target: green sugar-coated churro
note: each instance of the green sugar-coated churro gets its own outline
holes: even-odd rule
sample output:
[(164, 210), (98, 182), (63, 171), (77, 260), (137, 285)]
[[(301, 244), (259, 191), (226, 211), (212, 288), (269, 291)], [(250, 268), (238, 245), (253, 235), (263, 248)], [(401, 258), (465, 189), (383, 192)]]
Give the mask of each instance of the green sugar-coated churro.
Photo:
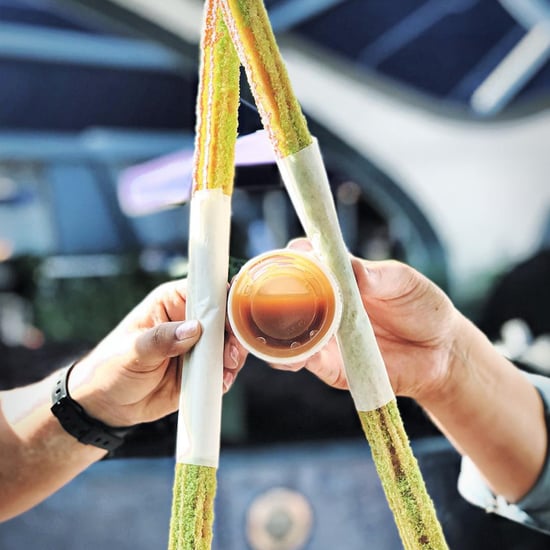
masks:
[(316, 143), (310, 134), (299, 104), (295, 97), (262, 0), (220, 0), (226, 22), (242, 64), (245, 68), (252, 92), (273, 146), (284, 181), (303, 226), (315, 249), (333, 272), (339, 284), (343, 299), (343, 314), (338, 336), (350, 389), (385, 492), (406, 550), (445, 550), (447, 546), (431, 500), (426, 490), (422, 476), (411, 449), (373, 332), (358, 291), (347, 250), (341, 234), (326, 172)]
[(281, 57), (263, 2), (232, 0), (221, 0), (225, 19), (242, 63), (246, 71), (247, 77), (264, 125), (274, 146), (277, 157), (283, 157), (297, 152), (310, 144), (312, 140), (306, 121), (299, 104), (292, 91), (290, 80), (284, 63)]
[(410, 450), (410, 444), (402, 422), (396, 401), (393, 400), (381, 408), (367, 412), (359, 412), (360, 421), (367, 439), (370, 442), (376, 468), (384, 488), (388, 502), (392, 511), (406, 550), (421, 549), (442, 549), (447, 547), (439, 522), (434, 521), (435, 511), (414, 456)]
[(240, 63), (219, 8), (219, 1), (209, 0), (205, 5), (205, 19), (201, 47), (201, 63), (196, 113), (197, 117), (193, 182), (193, 191), (221, 188), (226, 195), (230, 195), (233, 189), (234, 173), (234, 155), (238, 121), (237, 115), (239, 102), (239, 73)]
[(214, 520), (214, 499), (216, 492), (216, 469), (211, 467), (177, 463), (175, 471), (174, 486), (169, 537), (169, 550), (209, 550), (212, 542), (212, 528)]
[(221, 407), (222, 369), (226, 285), (229, 260), (230, 199), (233, 189), (235, 144), (237, 135), (240, 63), (222, 16), (217, 0), (206, 0), (204, 10), (204, 20), (201, 44), (201, 59), (196, 110), (197, 114), (189, 243), (189, 268), (187, 302), (187, 316), (196, 318), (202, 323), (203, 333), (200, 341), (187, 358), (183, 377), (178, 424), (178, 436), (169, 540), (169, 550), (209, 550), (212, 544)]

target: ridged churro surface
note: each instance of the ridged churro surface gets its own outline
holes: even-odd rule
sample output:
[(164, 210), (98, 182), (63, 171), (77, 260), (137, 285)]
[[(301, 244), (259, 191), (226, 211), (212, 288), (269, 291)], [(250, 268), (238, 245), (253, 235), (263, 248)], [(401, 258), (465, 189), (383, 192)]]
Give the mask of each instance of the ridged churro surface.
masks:
[[(199, 86), (196, 107), (197, 118), (193, 178), (193, 200), (198, 200), (197, 191), (221, 191), (230, 197), (233, 189), (235, 148), (238, 118), (240, 63), (222, 16), (218, 0), (207, 0), (205, 4), (204, 21), (201, 43), (201, 58), (199, 76)], [(216, 491), (216, 467), (177, 462), (175, 470), (169, 537), (169, 550), (207, 550), (211, 549), (214, 515), (214, 502)], [(201, 256), (190, 255), (190, 262), (201, 262)], [(195, 224), (189, 232), (200, 231), (201, 224)], [(212, 220), (203, 220), (211, 226), (218, 227)], [(204, 292), (212, 294), (213, 288), (203, 288)], [(210, 242), (211, 250), (216, 250), (215, 243)], [(215, 234), (215, 238), (225, 238), (223, 234)], [(223, 293), (225, 298), (225, 279), (223, 280)], [(203, 436), (199, 433), (193, 437)], [(215, 220), (218, 225), (220, 220)]]
[(413, 453), (401, 419), (396, 400), (395, 399), (386, 405), (375, 410), (367, 412), (359, 412), (360, 421), (372, 451), (374, 461), (402, 540), (405, 550), (444, 550), (448, 548), (431, 499), (427, 492), (424, 481)]
[(175, 469), (174, 487), (168, 550), (210, 550), (212, 541), (212, 531), (214, 519), (214, 499), (216, 492), (216, 468), (177, 463)]
[(263, 124), (267, 131), (273, 144), (277, 156), (281, 158), (296, 153), (312, 142), (305, 117), (293, 92), (288, 74), (277, 45), (263, 2), (255, 0), (220, 0), (223, 7), (225, 20), (242, 64), (245, 68), (249, 84), (259, 110)]
[(193, 186), (193, 191), (207, 189), (222, 188), (225, 194), (231, 195), (233, 189), (235, 146), (237, 134), (239, 95), (239, 77), (240, 63), (220, 10), (218, 0), (211, 0), (205, 4), (205, 18), (201, 44), (201, 64), (199, 76), (199, 87), (196, 108), (196, 129)]

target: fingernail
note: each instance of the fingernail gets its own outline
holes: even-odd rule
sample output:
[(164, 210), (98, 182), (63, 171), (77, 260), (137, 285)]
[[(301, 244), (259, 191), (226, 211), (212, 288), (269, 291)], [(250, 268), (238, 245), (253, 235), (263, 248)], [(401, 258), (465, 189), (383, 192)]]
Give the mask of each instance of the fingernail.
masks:
[(233, 373), (229, 371), (225, 371), (223, 377), (223, 383), (224, 391), (228, 391), (232, 384), (234, 380), (234, 375)]
[(230, 347), (230, 357), (233, 363), (234, 368), (238, 368), (239, 352), (237, 348), (233, 343)]
[(183, 340), (192, 337), (196, 335), (199, 329), (199, 325), (198, 321), (194, 320), (189, 320), (191, 321), (186, 321), (181, 324), (176, 328), (175, 335), (177, 340)]

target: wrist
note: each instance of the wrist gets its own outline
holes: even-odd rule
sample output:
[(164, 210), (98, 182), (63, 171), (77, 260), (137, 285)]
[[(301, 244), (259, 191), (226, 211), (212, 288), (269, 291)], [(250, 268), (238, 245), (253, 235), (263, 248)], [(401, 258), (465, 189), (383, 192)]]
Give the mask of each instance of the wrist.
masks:
[(449, 415), (470, 420), (475, 417), (477, 423), (488, 425), (495, 420), (496, 412), (494, 406), (486, 406), (484, 404), (498, 402), (501, 396), (503, 384), (509, 383), (510, 376), (514, 379), (517, 369), (504, 357), (496, 349), (481, 330), (460, 313), (449, 352), (445, 378), (438, 386), (438, 390), (423, 397), (419, 402), (434, 420), (448, 419)]
[(98, 376), (97, 362), (94, 361), (93, 354), (89, 354), (74, 363), (67, 379), (67, 387), (69, 392), (73, 399), (79, 403), (87, 414), (108, 426), (117, 427), (129, 427), (134, 424), (122, 418), (118, 411), (118, 407), (112, 403), (109, 397), (109, 390), (105, 383), (105, 379)]
[(464, 316), (456, 310), (455, 318), (451, 324), (452, 328), (448, 337), (449, 344), (437, 368), (439, 375), (436, 382), (431, 386), (430, 391), (424, 391), (422, 395), (416, 398), (419, 404), (428, 410), (440, 407), (448, 407), (461, 401), (464, 392), (468, 392), (469, 385), (474, 382), (479, 373), (476, 374), (475, 350), (474, 349), (480, 336), (484, 337), (477, 328)]
[(68, 377), (75, 364), (59, 372), (55, 378), (55, 384), (52, 390), (51, 397), (52, 402), (51, 411), (66, 431), (82, 443), (92, 445), (108, 451), (112, 451), (119, 447), (124, 441), (128, 428), (109, 426), (88, 414), (79, 403), (72, 398), (68, 388)]
[(466, 455), (472, 460), (494, 493), (502, 495), (509, 501), (514, 501), (523, 496), (532, 486), (540, 473), (546, 454), (546, 427), (542, 402), (533, 384), (507, 359), (497, 350), (481, 330), (465, 318), (453, 344), (452, 358), (449, 362), (448, 382), (438, 395), (432, 395), (421, 404), (430, 416), (461, 454)]

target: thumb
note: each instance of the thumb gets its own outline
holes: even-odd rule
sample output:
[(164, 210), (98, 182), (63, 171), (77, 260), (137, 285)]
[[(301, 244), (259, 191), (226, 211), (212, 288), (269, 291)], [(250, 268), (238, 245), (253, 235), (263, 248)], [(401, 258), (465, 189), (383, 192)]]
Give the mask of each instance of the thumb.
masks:
[(368, 295), (370, 299), (389, 301), (402, 300), (406, 298), (410, 301), (421, 296), (427, 291), (432, 283), (412, 267), (396, 260), (387, 260), (371, 261), (352, 258), (352, 265), (359, 288), (362, 295)]
[(352, 268), (361, 294), (368, 293), (378, 296), (380, 293), (379, 283), (383, 280), (381, 276), (381, 269), (380, 264), (351, 256)]
[(139, 363), (143, 365), (155, 364), (165, 359), (185, 354), (195, 345), (199, 338), (202, 331), (200, 323), (195, 320), (188, 320), (183, 322), (169, 322), (160, 324), (148, 330), (140, 335), (136, 342), (136, 349)]
[(294, 238), (287, 244), (287, 248), (304, 251), (310, 251), (314, 249), (310, 241), (306, 238)]

